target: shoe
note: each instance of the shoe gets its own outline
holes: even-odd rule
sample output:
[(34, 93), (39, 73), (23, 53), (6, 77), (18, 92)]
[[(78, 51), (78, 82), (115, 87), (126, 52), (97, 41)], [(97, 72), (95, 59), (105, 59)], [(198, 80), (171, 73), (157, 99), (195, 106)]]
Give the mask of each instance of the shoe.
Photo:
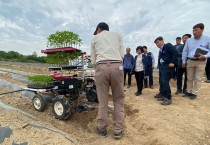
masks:
[(148, 88), (148, 86), (144, 86), (144, 88)]
[(104, 131), (99, 129), (97, 126), (96, 132), (97, 134), (103, 137), (107, 137), (107, 131), (105, 129)]
[(136, 91), (135, 96), (138, 96), (142, 94), (142, 92), (137, 92)]
[(205, 83), (210, 83), (210, 80), (206, 80)]
[(130, 88), (130, 85), (128, 85), (127, 88)]
[(161, 98), (163, 96), (159, 93), (155, 95), (154, 98)]
[(177, 91), (175, 93), (176, 95), (182, 93), (182, 90), (181, 89), (177, 89)]
[(193, 94), (190, 96), (191, 101), (192, 100), (193, 100), (197, 98), (197, 95)]
[(115, 134), (114, 132), (114, 138), (116, 139), (120, 139), (123, 135), (124, 134), (124, 130), (120, 131), (122, 132)]
[(154, 89), (154, 86), (150, 86), (150, 89)]
[(164, 98), (162, 96), (161, 98), (157, 98), (157, 101), (164, 101)]
[(190, 97), (194, 94), (186, 92), (183, 96), (184, 97)]
[(184, 94), (188, 92), (187, 91), (186, 89), (183, 89), (183, 92)]
[(161, 105), (170, 105), (172, 102), (173, 101), (165, 98), (164, 99), (161, 103)]

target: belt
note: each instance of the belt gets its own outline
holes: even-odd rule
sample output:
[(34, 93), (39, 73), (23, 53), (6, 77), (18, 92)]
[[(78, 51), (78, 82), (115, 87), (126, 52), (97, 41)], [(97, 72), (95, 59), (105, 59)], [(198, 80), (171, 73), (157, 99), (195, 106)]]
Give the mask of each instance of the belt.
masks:
[(187, 57), (187, 59), (195, 61), (196, 61), (200, 60), (196, 58), (191, 58)]
[(195, 61), (205, 61), (207, 59), (203, 60), (199, 60), (198, 58), (191, 58), (187, 57), (187, 59)]
[(107, 64), (118, 63), (122, 63), (122, 61), (118, 60), (101, 60), (103, 61), (98, 61), (96, 64), (96, 65), (101, 64)]

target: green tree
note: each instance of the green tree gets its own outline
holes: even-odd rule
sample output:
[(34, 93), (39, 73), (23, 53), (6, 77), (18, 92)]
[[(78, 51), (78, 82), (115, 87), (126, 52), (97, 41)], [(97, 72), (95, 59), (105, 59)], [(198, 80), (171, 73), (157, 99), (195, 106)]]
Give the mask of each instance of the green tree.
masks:
[[(54, 48), (72, 47), (76, 48), (82, 44), (82, 40), (79, 36), (79, 35), (69, 31), (58, 31), (54, 34), (51, 34), (47, 39), (47, 47)], [(76, 51), (74, 52), (59, 52), (52, 54), (47, 55), (47, 57), (45, 59), (46, 62), (49, 63), (64, 65), (68, 63), (69, 60), (73, 60), (82, 55), (80, 51)]]
[(82, 44), (82, 40), (79, 36), (79, 35), (69, 31), (57, 31), (55, 34), (51, 34), (47, 39), (47, 47), (53, 48), (66, 47), (76, 47), (76, 48)]

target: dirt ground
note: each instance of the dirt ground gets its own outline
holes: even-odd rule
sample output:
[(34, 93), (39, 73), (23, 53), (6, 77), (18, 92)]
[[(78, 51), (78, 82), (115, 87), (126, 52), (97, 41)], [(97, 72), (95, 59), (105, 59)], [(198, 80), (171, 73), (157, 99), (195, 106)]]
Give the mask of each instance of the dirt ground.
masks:
[[(203, 83), (199, 94), (197, 100), (192, 100), (182, 97), (183, 94), (175, 95), (175, 81), (171, 81), (173, 101), (172, 105), (168, 106), (161, 106), (157, 100), (153, 97), (158, 91), (158, 78), (155, 78), (155, 88), (151, 89), (147, 88), (143, 90), (143, 95), (136, 97), (134, 95), (136, 88), (135, 82), (133, 78), (133, 84), (130, 89), (125, 88), (125, 110), (126, 114), (125, 125), (125, 134), (120, 140), (116, 140), (113, 138), (112, 125), (112, 111), (109, 111), (109, 116), (110, 118), (108, 130), (108, 138), (103, 138), (94, 133), (95, 132), (97, 109), (80, 113), (75, 112), (67, 121), (59, 121), (53, 117), (51, 106), (48, 106), (44, 112), (38, 112), (34, 110), (31, 104), (31, 100), (29, 98), (22, 96), (18, 93), (11, 94), (0, 96), (0, 102), (13, 106), (29, 114), (34, 117), (30, 117), (18, 111), (12, 110), (6, 110), (0, 107), (0, 127), (8, 126), (13, 130), (13, 134), (8, 138), (6, 138), (2, 144), (12, 144), (12, 142), (19, 144), (23, 143), (34, 144), (60, 144), (64, 145), (69, 144), (92, 145), (96, 145), (100, 144), (105, 145), (210, 145), (210, 111), (209, 113), (210, 107), (210, 84)], [(13, 80), (7, 75), (0, 75), (0, 79), (4, 79), (15, 84), (24, 85), (23, 83)], [(10, 90), (5, 88), (0, 88), (0, 92), (5, 92)]]

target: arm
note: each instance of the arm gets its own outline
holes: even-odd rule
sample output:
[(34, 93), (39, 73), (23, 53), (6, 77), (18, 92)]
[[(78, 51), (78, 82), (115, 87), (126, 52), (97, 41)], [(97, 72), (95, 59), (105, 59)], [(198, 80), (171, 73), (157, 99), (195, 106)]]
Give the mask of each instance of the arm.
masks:
[(205, 58), (210, 58), (210, 38), (208, 40), (208, 48), (206, 49), (209, 49), (209, 51), (205, 56), (204, 54)]
[(188, 47), (188, 40), (185, 44), (182, 54), (182, 62), (184, 66), (186, 63), (188, 52), (189, 48)]
[(152, 52), (151, 54), (153, 66), (154, 68), (155, 64), (155, 58)]
[(173, 66), (177, 65), (178, 61), (178, 55), (177, 51), (173, 46), (172, 44), (168, 43), (167, 46), (167, 48), (169, 52), (171, 55), (171, 60), (169, 66), (170, 67), (175, 67)]
[(122, 58), (123, 60), (124, 56), (125, 52), (124, 54), (123, 42), (122, 38), (119, 34), (120, 47), (120, 55)]
[(96, 53), (94, 43), (92, 39), (91, 44), (91, 58), (90, 58), (93, 65), (97, 64), (96, 63)]

